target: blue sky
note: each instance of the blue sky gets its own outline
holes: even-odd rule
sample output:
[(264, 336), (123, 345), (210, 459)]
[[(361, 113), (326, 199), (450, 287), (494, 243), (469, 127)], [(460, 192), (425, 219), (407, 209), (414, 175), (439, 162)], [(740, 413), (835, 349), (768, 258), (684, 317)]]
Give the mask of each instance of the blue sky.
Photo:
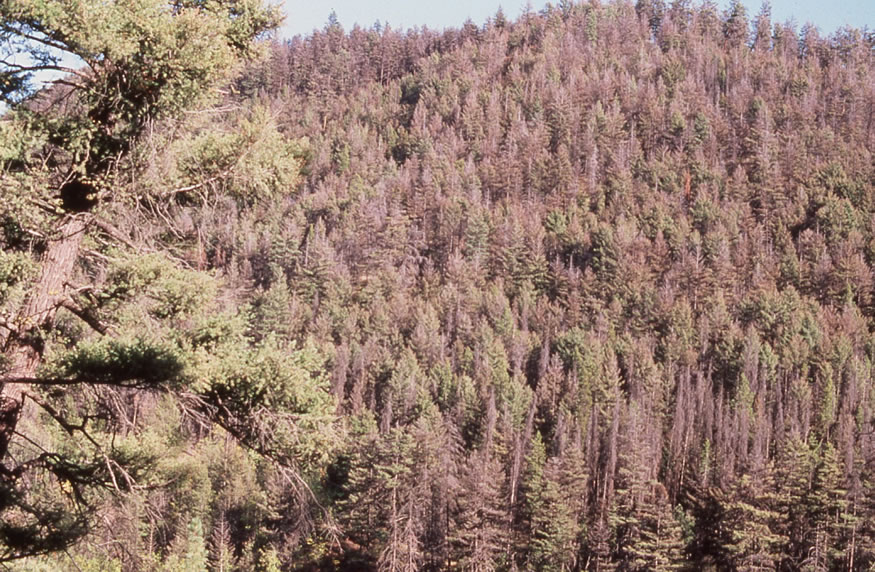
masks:
[[(287, 19), (280, 36), (286, 37), (308, 33), (315, 28), (322, 28), (333, 10), (337, 13), (339, 21), (348, 30), (355, 23), (369, 29), (376, 21), (387, 22), (395, 28), (407, 28), (425, 25), (434, 29), (459, 26), (468, 18), (480, 25), (502, 6), (507, 17), (516, 19), (526, 4), (526, 0), (446, 0), (440, 1), (378, 0), (284, 0)], [(875, 0), (772, 0), (772, 21), (782, 22), (793, 18), (799, 26), (807, 22), (813, 23), (825, 33), (830, 33), (839, 28), (848, 25), (859, 28), (866, 27), (875, 28)], [(752, 16), (758, 12), (761, 4), (760, 0), (743, 0)], [(546, 0), (531, 0), (533, 10), (539, 10), (547, 4)], [(717, 0), (720, 7), (726, 7), (728, 0)], [(694, 5), (700, 0), (693, 0)]]

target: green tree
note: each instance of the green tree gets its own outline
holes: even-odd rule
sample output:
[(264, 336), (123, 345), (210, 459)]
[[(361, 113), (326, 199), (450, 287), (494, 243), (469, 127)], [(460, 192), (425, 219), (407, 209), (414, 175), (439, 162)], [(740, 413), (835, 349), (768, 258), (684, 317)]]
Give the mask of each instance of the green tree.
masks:
[[(445, 472), (455, 473), (452, 438), (443, 433), (438, 417), (429, 416), (419, 419), (416, 425), (405, 429), (395, 428), (381, 434), (377, 433), (371, 418), (362, 422), (360, 442), (344, 460), (346, 471), (340, 492), (340, 519), (352, 543), (347, 549), (347, 558), (372, 560), (380, 570), (415, 570), (442, 565), (444, 561), (432, 552), (436, 549), (445, 551), (447, 521), (429, 524), (426, 519), (433, 510), (447, 519), (445, 489), (455, 480)], [(437, 525), (441, 530), (426, 530), (427, 524)], [(428, 538), (436, 534), (441, 538), (431, 538), (432, 544), (427, 546)]]
[(784, 556), (788, 537), (781, 531), (784, 515), (779, 513), (774, 482), (773, 467), (769, 466), (756, 475), (742, 475), (732, 487), (723, 503), (724, 516), (722, 525), (726, 536), (723, 542), (723, 547), (728, 553), (730, 562), (734, 569), (745, 570), (774, 569)]
[(811, 540), (807, 558), (804, 562), (804, 570), (828, 570), (840, 567), (845, 556), (845, 543), (847, 542), (852, 522), (848, 509), (847, 491), (845, 490), (843, 473), (837, 452), (830, 442), (824, 442), (817, 452), (811, 485), (805, 500), (811, 530), (808, 536)]
[(501, 489), (503, 477), (500, 465), (496, 460), (490, 458), (486, 450), (471, 454), (461, 472), (459, 490), (455, 496), (450, 534), (451, 551), (452, 559), (464, 570), (475, 572), (487, 572), (501, 568), (503, 552), (506, 548), (508, 533), (506, 528), (507, 516), (503, 508)]
[[(186, 268), (166, 240), (138, 242), (128, 228), (120, 230), (107, 219), (125, 205), (159, 214), (188, 195), (217, 189), (251, 203), (294, 184), (299, 166), (292, 147), (263, 113), (244, 117), (237, 132), (196, 135), (186, 154), (155, 156), (156, 146), (172, 147), (172, 136), (154, 136), (155, 126), (171, 127), (182, 113), (214, 100), (242, 61), (258, 54), (257, 41), (280, 23), (278, 10), (258, 0), (213, 0), (106, 2), (98, 0), (13, 0), (0, 5), (0, 96), (10, 108), (0, 121), (0, 184), (11, 191), (0, 209), (5, 232), (0, 239), (0, 256), (5, 270), (2, 304), (0, 395), (0, 561), (61, 550), (87, 531), (96, 489), (133, 490), (138, 474), (150, 461), (139, 452), (116, 447), (113, 417), (100, 416), (100, 397), (122, 388), (170, 391), (180, 396), (179, 407), (215, 421), (246, 445), (298, 473), (327, 451), (309, 438), (333, 416), (317, 351), (298, 350), (267, 335), (258, 343), (247, 336), (246, 317), (215, 302), (222, 284), (215, 276)], [(164, 214), (156, 219), (140, 218), (141, 230), (158, 229), (180, 236)], [(203, 525), (198, 521), (187, 538), (198, 539), (197, 562), (205, 562)], [(42, 90), (32, 81), (38, 73), (60, 74)], [(57, 437), (49, 439), (43, 422), (55, 422)], [(161, 166), (168, 162), (178, 165), (169, 171)]]
[(531, 525), (529, 566), (538, 570), (561, 571), (572, 570), (575, 556), (574, 544), (580, 531), (573, 513), (573, 503), (575, 499), (569, 497), (561, 482), (562, 468), (559, 458), (550, 458), (543, 467), (538, 490), (531, 491), (528, 500), (531, 507)]
[[(4, 100), (12, 106), (0, 138), (3, 160), (0, 179), (13, 192), (1, 217), (40, 238), (41, 250), (28, 294), (9, 310), (3, 346), (9, 362), (3, 381), (0, 423), (4, 436), (14, 430), (23, 402), (21, 384), (33, 383), (45, 349), (45, 330), (50, 327), (59, 307), (66, 306), (97, 330), (106, 330), (82, 308), (67, 300), (70, 280), (80, 255), (84, 237), (96, 227), (110, 228), (100, 217), (100, 206), (131, 190), (120, 173), (122, 162), (145, 129), (155, 121), (173, 116), (203, 100), (216, 83), (227, 79), (238, 57), (250, 53), (252, 41), (278, 23), (276, 12), (252, 1), (188, 2), (168, 4), (159, 0), (131, 3), (77, 2), (18, 0), (0, 6), (0, 32), (4, 53), (0, 67)], [(52, 88), (33, 95), (30, 80), (35, 72), (66, 72)], [(65, 58), (78, 61), (80, 69), (62, 67)], [(65, 109), (53, 104), (56, 98), (73, 102)], [(0, 455), (5, 455), (8, 438), (0, 441)], [(18, 246), (6, 240), (4, 251)]]
[(615, 537), (615, 550), (622, 570), (657, 570), (664, 571), (681, 569), (685, 563), (683, 535), (680, 524), (676, 518), (665, 487), (652, 474), (653, 463), (647, 459), (654, 455), (653, 447), (643, 430), (645, 414), (640, 404), (634, 403), (630, 409), (628, 426), (622, 439), (623, 443), (618, 474), (616, 494), (609, 518)]

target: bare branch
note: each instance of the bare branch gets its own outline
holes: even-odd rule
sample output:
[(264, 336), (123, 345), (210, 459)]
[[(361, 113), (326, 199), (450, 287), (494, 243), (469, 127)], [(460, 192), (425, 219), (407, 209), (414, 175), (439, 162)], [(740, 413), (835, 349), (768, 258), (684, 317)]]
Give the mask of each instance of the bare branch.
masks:
[(0, 327), (9, 331), (10, 333), (19, 331), (19, 326), (14, 323), (8, 319), (8, 316), (0, 315)]
[(71, 298), (66, 298), (59, 301), (59, 306), (66, 309), (81, 319), (93, 329), (104, 336), (108, 330), (108, 326), (100, 321), (90, 310), (81, 306)]
[(153, 384), (147, 384), (130, 380), (119, 381), (113, 380), (100, 380), (77, 378), (60, 378), (7, 375), (0, 377), (0, 385), (5, 384), (22, 384), (26, 385), (51, 386), (98, 385), (112, 386), (121, 388), (140, 389), (161, 389)]
[(95, 217), (91, 222), (98, 228), (114, 239), (122, 243), (136, 252), (140, 249), (132, 242), (118, 229), (108, 222)]
[(13, 69), (13, 73), (22, 73), (42, 71), (55, 71), (77, 75), (78, 75), (77, 70), (63, 66), (44, 64), (29, 66), (25, 66), (4, 60), (0, 60), (0, 65), (2, 65)]
[(69, 435), (73, 435), (77, 431), (81, 432), (92, 444), (99, 448), (98, 443), (86, 432), (86, 422), (84, 419), (80, 425), (75, 425), (66, 420), (53, 406), (40, 397), (31, 393), (26, 393), (25, 396), (35, 403), (53, 418)]
[(232, 168), (227, 169), (216, 175), (198, 183), (166, 191), (160, 195), (163, 198), (168, 198), (176, 195), (200, 189), (214, 182), (221, 180), (231, 174), (236, 166), (236, 164), (231, 167)]
[[(44, 35), (38, 35), (24, 31), (23, 27), (5, 25), (1, 28), (16, 35), (41, 45), (67, 53), (73, 53), (68, 46), (53, 40)], [(42, 30), (36, 30), (43, 34)]]

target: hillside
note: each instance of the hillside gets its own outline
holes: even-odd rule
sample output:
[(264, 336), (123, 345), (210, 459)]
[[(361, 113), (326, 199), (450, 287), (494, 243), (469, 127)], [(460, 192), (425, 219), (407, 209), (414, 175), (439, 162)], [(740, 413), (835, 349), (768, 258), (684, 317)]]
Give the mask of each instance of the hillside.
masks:
[[(103, 410), (105, 438), (130, 439), (128, 455), (156, 456), (145, 486), (109, 490), (88, 500), (103, 517), (71, 552), (98, 569), (191, 568), (289, 570), (869, 570), (875, 563), (875, 35), (847, 28), (825, 38), (814, 28), (771, 22), (768, 10), (750, 16), (737, 1), (724, 13), (711, 4), (640, 2), (564, 3), (510, 22), (500, 13), (488, 22), (444, 31), (342, 28), (334, 20), (316, 34), (275, 45), (269, 58), (244, 72), (222, 103), (232, 111), (186, 120), (134, 147), (137, 197), (100, 207), (126, 241), (165, 253), (185, 275), (149, 269), (147, 260), (106, 263), (85, 258), (76, 270), (110, 289), (144, 272), (168, 277), (146, 299), (188, 304), (183, 283), (208, 275), (221, 308), (208, 315), (166, 312), (169, 333), (212, 319), (199, 333), (238, 328), (243, 338), (202, 346), (233, 365), (238, 347), (259, 348), (240, 377), (171, 399), (165, 393), (100, 387), (65, 394), (67, 406)], [(274, 396), (270, 385), (288, 363), (302, 391)], [(230, 401), (237, 387), (264, 374), (245, 399)], [(68, 326), (67, 347), (90, 336)], [(118, 253), (96, 240), (87, 247), (112, 258)], [(273, 446), (274, 426), (292, 418)], [(4, 249), (25, 251), (11, 239), (7, 228)], [(119, 324), (142, 319), (131, 308)], [(279, 405), (287, 413), (260, 417)]]

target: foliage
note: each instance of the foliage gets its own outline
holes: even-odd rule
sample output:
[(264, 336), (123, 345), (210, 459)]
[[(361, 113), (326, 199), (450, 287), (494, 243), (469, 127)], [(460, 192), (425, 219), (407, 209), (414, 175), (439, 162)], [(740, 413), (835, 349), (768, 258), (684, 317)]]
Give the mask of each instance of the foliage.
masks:
[[(182, 88), (233, 50), (236, 18), (204, 27), (203, 38), (222, 39), (219, 51), (167, 83), (140, 107), (83, 95), (65, 111), (42, 113), (45, 91), (0, 122), (2, 182), (17, 190), (3, 207), (0, 298), (12, 320), (44, 266), (38, 254), (57, 236), (60, 189), (69, 173), (88, 174), (98, 200), (74, 216), (92, 220), (65, 289), (70, 299), (34, 336), (44, 344), (41, 374), (61, 382), (88, 377), (102, 384), (55, 385), (34, 393), (46, 405), (27, 427), (38, 443), (78, 459), (79, 474), (56, 463), (33, 497), (65, 519), (87, 505), (104, 519), (69, 551), (78, 564), (132, 570), (205, 565), (212, 569), (432, 570), (867, 569), (875, 563), (875, 386), (872, 382), (875, 253), (871, 33), (848, 29), (823, 38), (814, 27), (772, 23), (767, 8), (751, 19), (744, 6), (654, 2), (567, 3), (440, 32), (375, 26), (344, 31), (335, 20), (313, 34), (274, 45), (268, 60), (213, 79), (230, 83), (216, 107), (176, 116), (210, 90)], [(196, 20), (249, 3), (187, 2), (179, 5), (181, 40)], [(150, 31), (178, 15), (147, 2), (136, 8)], [(121, 44), (130, 25), (112, 16), (94, 34)], [(95, 88), (120, 77), (93, 61)], [(156, 31), (155, 42), (171, 60), (174, 39)], [(121, 46), (105, 53), (128, 55), (132, 71), (145, 63)], [(25, 563), (72, 568), (62, 557)], [(95, 124), (87, 114), (110, 112)]]

